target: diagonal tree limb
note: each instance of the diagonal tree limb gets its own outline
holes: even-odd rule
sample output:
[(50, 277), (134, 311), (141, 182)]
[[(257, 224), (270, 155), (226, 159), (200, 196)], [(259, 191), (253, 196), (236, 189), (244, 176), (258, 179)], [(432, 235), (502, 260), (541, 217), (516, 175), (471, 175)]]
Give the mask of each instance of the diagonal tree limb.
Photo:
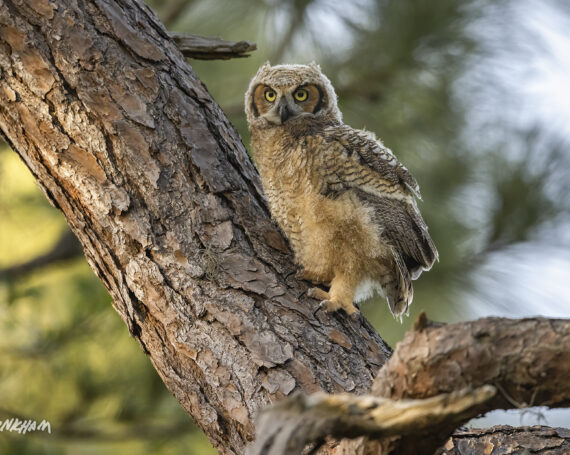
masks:
[(83, 247), (87, 260), (113, 297), (113, 305), (152, 362), (164, 383), (222, 454), (241, 454), (254, 435), (253, 419), (259, 409), (296, 391), (366, 392), (391, 351), (366, 320), (351, 321), (344, 315), (315, 312), (319, 303), (305, 295), (309, 284), (294, 279), (296, 269), (289, 247), (269, 216), (257, 173), (237, 133), (190, 67), (152, 11), (141, 2), (126, 0), (40, 0), (17, 2), (9, 0), (0, 3), (0, 131), (31, 171), (48, 199), (60, 209)]

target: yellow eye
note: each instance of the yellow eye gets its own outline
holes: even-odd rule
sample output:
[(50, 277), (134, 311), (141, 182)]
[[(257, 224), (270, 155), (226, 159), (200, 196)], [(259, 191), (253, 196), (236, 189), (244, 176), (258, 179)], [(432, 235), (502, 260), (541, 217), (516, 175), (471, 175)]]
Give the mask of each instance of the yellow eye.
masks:
[(294, 97), (296, 101), (302, 102), (307, 100), (308, 96), (308, 91), (304, 89), (299, 89), (294, 92)]
[(264, 93), (264, 96), (267, 101), (271, 103), (272, 103), (275, 101), (277, 94), (276, 96), (276, 92), (271, 89), (267, 89)]

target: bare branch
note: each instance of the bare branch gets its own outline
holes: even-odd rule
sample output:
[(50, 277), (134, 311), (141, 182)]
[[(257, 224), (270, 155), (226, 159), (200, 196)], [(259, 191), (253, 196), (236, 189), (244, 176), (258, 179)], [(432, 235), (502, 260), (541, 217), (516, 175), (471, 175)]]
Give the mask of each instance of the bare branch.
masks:
[(13, 279), (29, 273), (42, 267), (58, 262), (83, 256), (83, 251), (80, 243), (75, 236), (70, 230), (66, 230), (60, 237), (52, 248), (47, 252), (34, 258), (29, 261), (9, 267), (4, 269), (0, 269), (0, 277), (5, 277)]
[(358, 396), (350, 394), (329, 395), (321, 392), (308, 396), (300, 394), (270, 407), (263, 412), (257, 422), (257, 439), (255, 445), (248, 451), (248, 455), (292, 455), (300, 453), (307, 444), (324, 440), (329, 435), (333, 435), (337, 438), (367, 436), (375, 439), (397, 435), (414, 435), (419, 431), (437, 431), (439, 426), (446, 426), (452, 421), (459, 424), (479, 414), (480, 406), (496, 395), (496, 389), (491, 386), (484, 386), (475, 390), (468, 389), (419, 400), (402, 400), (398, 401), (366, 395)]
[(570, 320), (538, 318), (518, 319), (496, 318), (485, 318), (479, 320), (448, 325), (426, 326), (419, 325), (417, 330), (409, 331), (390, 359), (380, 371), (372, 388), (373, 395), (397, 399), (408, 398), (423, 398), (466, 387), (479, 387), (486, 384), (495, 385), (502, 391), (489, 409), (521, 407), (540, 405), (555, 407), (566, 407), (570, 405), (570, 382), (566, 380), (570, 374)]
[(196, 35), (173, 32), (168, 33), (185, 57), (204, 60), (225, 60), (233, 58), (239, 58), (250, 57), (249, 53), (257, 49), (256, 43), (248, 41), (239, 41), (237, 42), (224, 40), (218, 37), (205, 37)]

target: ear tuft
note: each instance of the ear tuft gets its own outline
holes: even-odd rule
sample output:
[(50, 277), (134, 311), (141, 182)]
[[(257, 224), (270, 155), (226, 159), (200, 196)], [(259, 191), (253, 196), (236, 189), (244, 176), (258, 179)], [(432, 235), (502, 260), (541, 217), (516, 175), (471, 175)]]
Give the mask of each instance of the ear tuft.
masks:
[(321, 69), (319, 64), (317, 64), (314, 60), (309, 63), (309, 66), (320, 72), (321, 72)]

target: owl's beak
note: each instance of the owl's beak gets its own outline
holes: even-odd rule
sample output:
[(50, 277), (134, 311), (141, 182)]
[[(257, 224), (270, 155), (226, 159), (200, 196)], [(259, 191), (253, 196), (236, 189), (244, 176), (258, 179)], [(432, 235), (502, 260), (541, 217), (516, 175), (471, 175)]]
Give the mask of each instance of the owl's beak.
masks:
[(282, 123), (283, 123), (289, 118), (293, 115), (293, 113), (290, 109), (286, 99), (283, 97), (280, 101), (278, 105), (278, 110), (281, 122)]

